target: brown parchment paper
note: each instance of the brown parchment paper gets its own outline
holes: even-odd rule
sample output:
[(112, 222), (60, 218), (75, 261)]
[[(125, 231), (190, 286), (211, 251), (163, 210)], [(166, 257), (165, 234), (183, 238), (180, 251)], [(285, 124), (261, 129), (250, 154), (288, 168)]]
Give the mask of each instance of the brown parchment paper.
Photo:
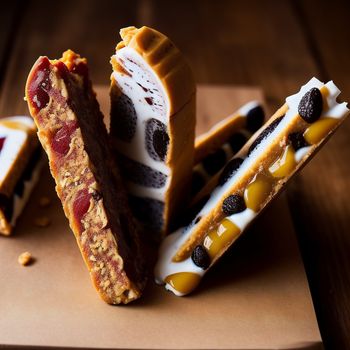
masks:
[[(212, 270), (206, 276), (197, 291), (188, 297), (178, 298), (150, 282), (141, 300), (127, 306), (110, 306), (101, 301), (94, 289), (58, 200), (54, 192), (54, 184), (46, 168), (40, 181), (12, 237), (0, 237), (0, 346), (25, 346), (136, 349), (293, 349), (298, 348), (321, 349), (321, 340), (303, 266), (301, 260), (284, 196), (275, 202)], [(232, 112), (243, 103), (253, 99), (263, 100), (260, 89), (247, 88), (203, 86), (198, 89), (198, 130), (204, 131), (219, 119)], [(36, 259), (35, 263), (28, 267), (21, 267), (17, 262), (18, 255), (28, 249)], [(104, 111), (108, 111), (108, 88), (98, 89), (98, 94)], [(43, 228), (37, 227), (33, 224), (36, 217), (45, 216), (51, 219), (51, 226)], [(52, 204), (47, 208), (39, 208), (38, 201), (43, 194), (52, 198)]]

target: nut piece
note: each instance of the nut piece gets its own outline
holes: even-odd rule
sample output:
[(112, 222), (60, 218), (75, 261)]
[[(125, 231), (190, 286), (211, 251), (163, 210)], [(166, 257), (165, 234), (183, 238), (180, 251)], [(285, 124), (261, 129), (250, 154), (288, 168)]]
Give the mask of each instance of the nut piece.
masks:
[(35, 218), (34, 223), (36, 226), (41, 227), (46, 227), (50, 225), (51, 224), (51, 220), (48, 217), (43, 216)]
[(22, 265), (22, 266), (26, 266), (33, 262), (33, 258), (31, 254), (31, 253), (26, 251), (26, 252), (21, 253), (18, 258), (18, 263)]

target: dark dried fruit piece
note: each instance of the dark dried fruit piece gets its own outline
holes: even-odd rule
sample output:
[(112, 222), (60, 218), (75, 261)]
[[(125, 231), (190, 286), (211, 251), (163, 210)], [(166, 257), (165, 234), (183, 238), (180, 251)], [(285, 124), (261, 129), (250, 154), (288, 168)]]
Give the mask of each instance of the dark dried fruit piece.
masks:
[(90, 203), (91, 194), (89, 194), (87, 189), (83, 189), (78, 192), (76, 197), (73, 203), (73, 211), (74, 217), (77, 223), (78, 223), (81, 231), (82, 227), (81, 221), (83, 217), (89, 209)]
[(206, 171), (208, 174), (213, 175), (217, 173), (226, 163), (226, 155), (225, 151), (221, 148), (219, 149), (213, 153), (208, 155), (202, 162), (203, 167)]
[(152, 118), (147, 121), (146, 126), (146, 143), (147, 151), (151, 158), (157, 161), (164, 161), (167, 153), (169, 141), (169, 137), (167, 132), (166, 125), (156, 119)]
[(135, 216), (149, 228), (158, 231), (163, 227), (163, 219), (164, 203), (158, 200), (149, 198), (144, 198), (133, 196), (129, 197), (130, 206)]
[(309, 146), (308, 142), (305, 139), (302, 132), (296, 132), (288, 135), (288, 139), (295, 151), (296, 151), (301, 148)]
[(48, 105), (50, 98), (48, 93), (51, 88), (50, 76), (50, 72), (49, 67), (50, 67), (50, 63), (48, 59), (43, 57), (36, 67), (36, 69), (31, 80), (31, 82), (28, 88), (28, 95), (30, 100), (30, 104), (38, 111), (44, 108)]
[(130, 142), (134, 136), (136, 131), (137, 117), (136, 111), (132, 102), (130, 98), (124, 94), (121, 94), (116, 103), (112, 103), (111, 116), (111, 129), (110, 131), (111, 135), (116, 137), (126, 142)]
[(262, 107), (260, 106), (256, 106), (255, 108), (251, 109), (248, 113), (246, 117), (247, 119), (246, 126), (249, 131), (253, 133), (256, 131), (263, 125), (265, 117), (264, 111)]
[(199, 245), (197, 246), (196, 246), (192, 253), (191, 258), (195, 265), (205, 270), (206, 269), (210, 266), (210, 258), (207, 252), (203, 246)]
[(231, 149), (233, 153), (237, 153), (243, 146), (246, 142), (247, 141), (247, 137), (243, 134), (241, 133), (237, 133), (233, 135), (232, 135), (228, 142), (230, 145)]
[(0, 153), (2, 149), (5, 141), (6, 139), (6, 137), (1, 137), (0, 140)]
[(51, 142), (52, 149), (57, 153), (61, 154), (59, 155), (64, 155), (68, 152), (70, 144), (71, 138), (72, 133), (77, 129), (77, 124), (74, 120), (74, 122), (69, 122), (61, 127), (56, 133), (52, 139)]
[(262, 140), (272, 133), (276, 128), (282, 119), (283, 119), (284, 115), (282, 116), (277, 118), (263, 130), (262, 131), (251, 145), (249, 148), (248, 153), (249, 156), (253, 150), (262, 142)]
[(298, 112), (301, 117), (308, 123), (312, 123), (319, 119), (322, 113), (323, 105), (323, 100), (321, 92), (318, 88), (312, 88), (304, 95), (300, 101), (298, 108)]
[(121, 168), (122, 173), (124, 177), (130, 181), (135, 183), (141, 185), (154, 188), (160, 188), (164, 186), (167, 180), (167, 176), (161, 172), (151, 168), (151, 167), (147, 166), (122, 155), (119, 155), (120, 164), (124, 164)]
[(229, 180), (232, 176), (238, 169), (243, 162), (244, 160), (241, 158), (233, 158), (225, 167), (220, 176), (218, 182), (219, 185), (221, 186)]
[(231, 195), (226, 198), (223, 202), (222, 206), (222, 210), (226, 215), (230, 215), (238, 213), (243, 211), (246, 209), (246, 205), (243, 197), (239, 195), (235, 194), (236, 195)]

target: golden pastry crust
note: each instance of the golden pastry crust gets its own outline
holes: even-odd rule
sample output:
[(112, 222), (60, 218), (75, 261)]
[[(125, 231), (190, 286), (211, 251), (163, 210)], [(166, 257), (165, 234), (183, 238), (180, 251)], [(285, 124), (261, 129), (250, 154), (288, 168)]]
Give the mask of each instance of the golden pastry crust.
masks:
[(102, 299), (111, 304), (128, 303), (140, 297), (146, 279), (137, 228), (129, 211), (126, 197), (117, 168), (108, 144), (108, 137), (101, 113), (89, 80), (86, 60), (71, 51), (63, 54), (63, 59), (50, 61), (47, 57), (40, 57), (31, 70), (26, 84), (26, 95), (30, 111), (38, 127), (38, 136), (49, 158), (51, 172), (56, 182), (56, 191), (62, 202), (64, 210), (94, 284)]

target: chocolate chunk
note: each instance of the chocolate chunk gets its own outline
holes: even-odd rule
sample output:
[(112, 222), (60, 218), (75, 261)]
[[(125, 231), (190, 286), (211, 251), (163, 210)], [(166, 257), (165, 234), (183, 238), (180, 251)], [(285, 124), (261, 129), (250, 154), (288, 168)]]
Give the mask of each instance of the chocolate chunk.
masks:
[(319, 119), (322, 113), (323, 105), (323, 100), (321, 92), (318, 88), (312, 88), (303, 96), (299, 104), (298, 108), (298, 112), (301, 117), (308, 123), (312, 123)]
[(262, 107), (260, 106), (256, 106), (255, 108), (251, 109), (248, 113), (246, 117), (247, 119), (246, 126), (249, 131), (253, 133), (256, 131), (263, 125), (265, 117), (264, 111)]
[(309, 146), (308, 142), (305, 139), (302, 132), (295, 132), (288, 135), (288, 139), (295, 151), (296, 151), (301, 148)]
[(191, 191), (192, 195), (196, 194), (197, 193), (202, 189), (206, 182), (205, 179), (200, 172), (196, 171), (194, 171), (192, 175), (192, 184)]
[(249, 148), (248, 153), (249, 156), (251, 153), (263, 140), (264, 139), (274, 131), (282, 119), (283, 119), (284, 115), (282, 116), (277, 118), (263, 130), (261, 132), (254, 141)]
[(244, 160), (241, 158), (234, 158), (230, 160), (230, 161), (225, 167), (224, 169), (220, 175), (218, 182), (219, 185), (221, 186), (227, 182), (233, 175), (238, 169), (243, 162)]
[(116, 103), (113, 103), (111, 107), (111, 119), (110, 134), (126, 142), (130, 142), (134, 136), (136, 131), (137, 117), (136, 111), (132, 102), (130, 98), (124, 94), (121, 94)]
[(247, 141), (247, 137), (243, 134), (241, 133), (237, 133), (233, 135), (232, 135), (228, 141), (229, 144), (233, 153), (237, 153), (243, 146), (246, 142)]
[(246, 208), (245, 202), (243, 197), (239, 195), (235, 194), (236, 195), (231, 195), (226, 198), (223, 202), (222, 206), (222, 210), (226, 215), (230, 215), (238, 213), (244, 211)]
[(164, 223), (163, 216), (164, 207), (164, 203), (156, 199), (144, 198), (133, 196), (129, 197), (130, 206), (136, 218), (142, 222), (149, 228), (158, 231), (160, 231)]
[(155, 188), (161, 188), (166, 184), (167, 176), (161, 172), (151, 168), (151, 167), (147, 166), (122, 155), (119, 155), (118, 160), (121, 165), (121, 171), (124, 177), (130, 181), (143, 186)]
[(217, 173), (226, 163), (226, 155), (225, 151), (221, 148), (219, 149), (213, 153), (208, 155), (202, 162), (203, 167), (209, 175), (213, 175)]
[(146, 143), (147, 151), (151, 158), (157, 161), (164, 161), (167, 153), (169, 141), (169, 137), (166, 129), (166, 125), (156, 119), (152, 119), (147, 120), (146, 127)]
[(210, 258), (207, 252), (203, 246), (199, 245), (197, 246), (196, 246), (192, 253), (191, 258), (195, 265), (205, 270), (206, 269), (209, 267), (210, 263)]

